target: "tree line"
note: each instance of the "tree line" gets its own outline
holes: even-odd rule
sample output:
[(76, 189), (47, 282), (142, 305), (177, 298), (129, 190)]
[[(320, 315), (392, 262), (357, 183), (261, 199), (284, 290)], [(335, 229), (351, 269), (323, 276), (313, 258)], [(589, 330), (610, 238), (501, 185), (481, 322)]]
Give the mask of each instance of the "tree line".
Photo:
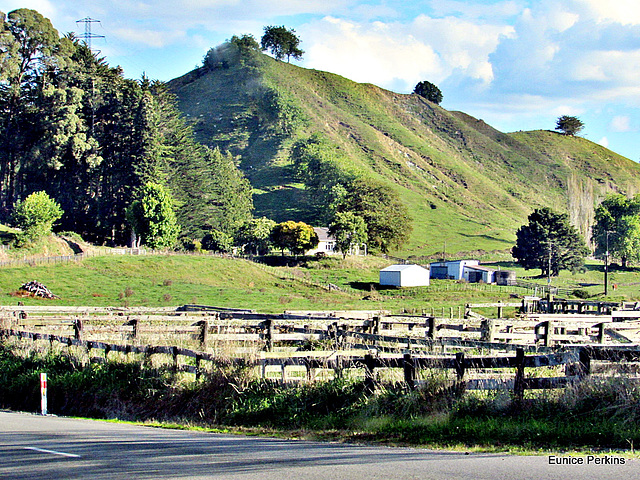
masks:
[(139, 80), (125, 79), (120, 67), (112, 67), (71, 34), (60, 36), (49, 20), (32, 9), (18, 9), (6, 14), (0, 12), (0, 191), (0, 222), (12, 222), (16, 205), (34, 192), (45, 192), (59, 205), (62, 212), (58, 228), (77, 232), (89, 240), (102, 244), (129, 244), (133, 224), (126, 211), (136, 202), (142, 202), (151, 195), (152, 185), (160, 185), (174, 205), (177, 228), (183, 238), (198, 238), (215, 229), (232, 234), (252, 216), (251, 186), (238, 169), (233, 156), (198, 144), (176, 107), (176, 102), (163, 83), (143, 78)]
[[(584, 259), (590, 252), (583, 237), (570, 222), (567, 214), (558, 213), (547, 207), (534, 210), (528, 217), (528, 223), (519, 228), (516, 234), (517, 239), (512, 251), (513, 257), (526, 269), (540, 268), (542, 276), (557, 276), (562, 269), (572, 270), (579, 268), (584, 264)], [(595, 222), (591, 234), (591, 240), (594, 245), (594, 254), (599, 257), (619, 259), (623, 268), (640, 261), (640, 195), (629, 198), (623, 194), (608, 194), (595, 209)]]

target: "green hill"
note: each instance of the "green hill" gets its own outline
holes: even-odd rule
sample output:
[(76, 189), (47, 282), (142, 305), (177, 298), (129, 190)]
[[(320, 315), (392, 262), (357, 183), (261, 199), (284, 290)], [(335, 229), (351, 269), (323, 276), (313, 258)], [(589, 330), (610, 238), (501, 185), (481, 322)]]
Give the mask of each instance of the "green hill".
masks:
[(250, 59), (232, 55), (222, 61), (208, 64), (170, 82), (170, 89), (177, 95), (180, 109), (191, 121), (199, 141), (231, 152), (240, 157), (240, 166), (252, 184), (257, 217), (264, 215), (277, 221), (299, 220), (318, 225), (318, 212), (310, 207), (308, 188), (295, 177), (290, 158), (291, 146), (298, 140), (319, 132), (334, 147), (339, 169), (351, 174), (376, 179), (392, 186), (409, 209), (414, 229), (409, 243), (398, 253), (402, 255), (434, 255), (446, 247), (447, 253), (506, 250), (513, 245), (516, 230), (536, 206), (547, 206), (568, 212), (578, 228), (586, 235), (593, 220), (593, 206), (608, 192), (640, 193), (640, 165), (583, 138), (570, 137), (549, 131), (502, 133), (482, 121), (460, 112), (450, 112), (416, 95), (399, 94), (368, 84), (359, 84), (330, 73), (302, 68), (275, 60), (262, 54), (254, 54)]

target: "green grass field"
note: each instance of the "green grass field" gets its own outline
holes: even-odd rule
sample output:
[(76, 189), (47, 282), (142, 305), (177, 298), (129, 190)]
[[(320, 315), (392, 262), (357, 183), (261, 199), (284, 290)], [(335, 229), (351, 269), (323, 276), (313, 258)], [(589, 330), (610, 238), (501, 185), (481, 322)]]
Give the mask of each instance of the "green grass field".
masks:
[[(195, 303), (225, 307), (248, 308), (264, 312), (281, 312), (287, 310), (387, 310), (393, 313), (455, 307), (475, 302), (513, 301), (513, 296), (527, 294), (527, 290), (487, 285), (463, 284), (451, 281), (434, 281), (430, 287), (410, 288), (381, 288), (378, 284), (379, 270), (393, 262), (377, 257), (308, 259), (293, 267), (268, 267), (244, 260), (204, 256), (178, 255), (153, 255), (149, 256), (102, 256), (59, 265), (9, 267), (0, 268), (0, 303), (7, 305), (22, 301), (26, 304), (43, 304), (113, 306), (169, 306)], [(595, 299), (603, 299), (603, 276), (601, 263), (592, 262), (580, 273), (562, 272), (559, 278), (552, 278), (552, 284), (563, 288), (587, 290)], [(610, 272), (609, 300), (640, 300), (640, 270)], [(22, 284), (32, 280), (40, 281), (62, 299), (56, 300), (17, 298), (14, 294)], [(539, 271), (524, 271), (511, 262), (502, 261), (493, 266), (517, 271), (518, 277), (538, 275)], [(336, 284), (341, 290), (328, 291), (323, 285)], [(546, 279), (530, 278), (536, 282), (546, 285)]]

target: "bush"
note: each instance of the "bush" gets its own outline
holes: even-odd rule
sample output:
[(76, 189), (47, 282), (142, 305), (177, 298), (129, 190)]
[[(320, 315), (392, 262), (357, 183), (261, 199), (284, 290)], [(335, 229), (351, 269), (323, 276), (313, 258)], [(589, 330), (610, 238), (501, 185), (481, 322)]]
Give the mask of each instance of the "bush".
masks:
[(204, 236), (201, 243), (202, 248), (209, 251), (221, 253), (230, 253), (233, 249), (233, 237), (219, 230), (213, 230)]
[(53, 224), (62, 217), (63, 212), (59, 204), (52, 199), (43, 191), (39, 191), (31, 194), (23, 201), (19, 201), (14, 205), (13, 218), (13, 223), (23, 231), (19, 238), (20, 241), (34, 241), (51, 234)]
[(573, 291), (572, 292), (572, 296), (582, 299), (586, 299), (591, 297), (591, 295), (587, 290), (583, 289), (577, 289)]

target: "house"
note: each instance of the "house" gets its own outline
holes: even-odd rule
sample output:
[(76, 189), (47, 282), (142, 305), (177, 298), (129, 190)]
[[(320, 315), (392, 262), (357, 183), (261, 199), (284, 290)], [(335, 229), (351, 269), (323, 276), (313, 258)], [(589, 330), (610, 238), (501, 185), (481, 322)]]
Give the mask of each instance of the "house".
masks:
[(479, 260), (457, 260), (455, 261), (444, 261), (431, 263), (430, 266), (431, 278), (438, 279), (447, 279), (460, 280), (464, 278), (464, 271), (465, 267), (479, 265)]
[(313, 249), (305, 253), (308, 255), (314, 255), (319, 253), (323, 253), (327, 255), (332, 255), (340, 253), (335, 250), (336, 243), (335, 239), (328, 234), (328, 228), (324, 227), (313, 227), (316, 234), (317, 234), (319, 241), (318, 245)]
[(379, 284), (389, 286), (404, 287), (427, 286), (430, 284), (430, 275), (429, 270), (417, 265), (392, 265), (379, 271)]
[[(312, 255), (323, 253), (326, 255), (337, 255), (343, 253), (336, 250), (336, 239), (329, 235), (328, 227), (313, 227), (315, 232), (318, 236), (319, 242), (316, 248), (310, 250), (305, 254)], [(352, 245), (347, 253), (349, 255), (367, 255), (367, 247), (365, 243), (361, 245)]]

